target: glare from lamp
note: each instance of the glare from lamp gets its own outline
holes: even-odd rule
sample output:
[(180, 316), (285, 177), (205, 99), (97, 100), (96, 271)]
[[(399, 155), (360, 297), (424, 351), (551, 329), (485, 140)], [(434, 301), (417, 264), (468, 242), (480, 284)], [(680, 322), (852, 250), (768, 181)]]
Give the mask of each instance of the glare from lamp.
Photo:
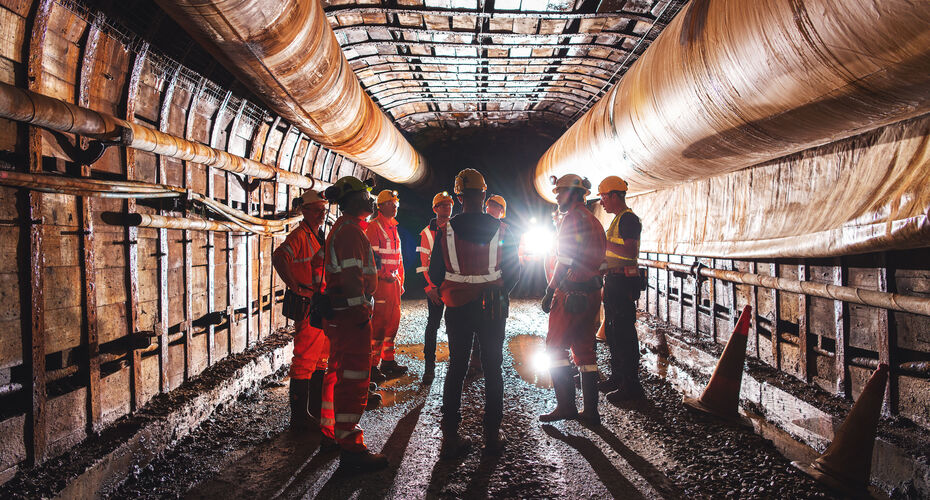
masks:
[(536, 227), (523, 234), (523, 246), (529, 255), (539, 256), (548, 255), (551, 251), (554, 245), (554, 233), (549, 229), (541, 227)]
[(551, 362), (548, 354), (545, 350), (541, 350), (533, 355), (531, 363), (533, 371), (540, 374), (548, 374), (551, 364)]

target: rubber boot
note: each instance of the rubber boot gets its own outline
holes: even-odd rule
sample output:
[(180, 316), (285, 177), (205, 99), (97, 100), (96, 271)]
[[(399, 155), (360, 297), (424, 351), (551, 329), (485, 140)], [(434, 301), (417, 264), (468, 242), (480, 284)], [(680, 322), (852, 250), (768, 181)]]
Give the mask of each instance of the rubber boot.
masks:
[(291, 378), (289, 386), (290, 418), (290, 425), (291, 429), (300, 430), (306, 430), (316, 428), (319, 426), (318, 420), (314, 419), (308, 411), (310, 380), (304, 379), (295, 379)]
[(378, 453), (374, 453), (367, 449), (360, 451), (354, 451), (342, 450), (340, 457), (340, 467), (359, 472), (363, 472), (374, 471), (382, 469), (389, 465), (388, 461), (385, 455)]
[(501, 434), (499, 428), (486, 428), (484, 432), (485, 441), (484, 454), (488, 455), (501, 456), (508, 441)]
[(370, 375), (370, 382), (381, 383), (379, 382), (384, 382), (387, 378), (379, 369), (377, 366), (371, 368)]
[(452, 425), (442, 424), (442, 444), (440, 450), (440, 459), (450, 459), (460, 457), (467, 453), (471, 446), (471, 440), (466, 437), (461, 437), (458, 432), (458, 425)]
[(599, 396), (598, 387), (598, 374), (595, 370), (594, 372), (583, 372), (581, 375), (581, 380), (584, 410), (578, 414), (579, 420), (588, 425), (595, 426), (599, 426), (601, 422), (598, 409), (598, 400)]
[(550, 422), (577, 418), (578, 414), (575, 404), (575, 387), (572, 375), (572, 369), (569, 367), (558, 367), (550, 370), (550, 372), (556, 396), (557, 406), (552, 412), (538, 416), (540, 422)]
[(435, 377), (435, 361), (429, 358), (426, 362), (424, 374), (422, 380), (424, 384), (431, 384)]
[(309, 381), (308, 395), (308, 413), (319, 421), (321, 415), (323, 380), (325, 374), (325, 370), (316, 370), (313, 373)]
[(369, 391), (366, 405), (366, 410), (372, 410), (377, 409), (381, 405), (382, 399), (382, 395), (376, 392)]
[(404, 374), (409, 370), (407, 366), (400, 365), (394, 360), (382, 360), (380, 364), (380, 370), (383, 375), (387, 377), (398, 377)]

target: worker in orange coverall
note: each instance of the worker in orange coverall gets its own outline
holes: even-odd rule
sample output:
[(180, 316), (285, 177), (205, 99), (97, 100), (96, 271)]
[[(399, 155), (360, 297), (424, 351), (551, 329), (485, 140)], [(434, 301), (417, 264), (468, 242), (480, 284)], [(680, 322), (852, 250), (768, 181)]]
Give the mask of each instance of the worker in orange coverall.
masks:
[(372, 319), (371, 364), (371, 381), (379, 382), (402, 375), (407, 371), (407, 367), (398, 364), (395, 360), (394, 339), (398, 331), (401, 312), (400, 302), (405, 280), (400, 241), (395, 217), (399, 206), (399, 200), (396, 191), (382, 190), (377, 197), (378, 214), (368, 225), (366, 233), (376, 257), (378, 273), (378, 285), (375, 295), (375, 305)]
[[(601, 224), (585, 206), (584, 201), (590, 190), (590, 182), (573, 173), (558, 179), (553, 191), (557, 196), (559, 211), (565, 213), (559, 228), (556, 254), (557, 262), (542, 303), (543, 310), (550, 314), (546, 347), (550, 360), (550, 372), (558, 404), (553, 411), (538, 418), (544, 422), (577, 418), (591, 425), (599, 425), (598, 400), (598, 375), (595, 350), (595, 337), (598, 325), (602, 286), (601, 269), (606, 250), (606, 238)], [(581, 383), (584, 400), (584, 410), (579, 414), (575, 405), (574, 369), (569, 358), (569, 349), (571, 357), (581, 374)]]
[(335, 223), (326, 241), (324, 258), (326, 286), (322, 309), (324, 331), (331, 344), (329, 363), (324, 384), (324, 399), (332, 394), (334, 435), (341, 449), (341, 467), (364, 471), (385, 468), (388, 464), (385, 455), (371, 452), (365, 445), (359, 422), (368, 402), (371, 347), (371, 315), (374, 302), (373, 295), (378, 285), (374, 255), (369, 241), (360, 225), (373, 211), (369, 185), (354, 177), (346, 176), (325, 190), (325, 196), (331, 202), (338, 203), (342, 215)]
[[(278, 274), (290, 291), (304, 298), (307, 305), (312, 296), (323, 292), (323, 236), (321, 230), (327, 211), (326, 201), (317, 191), (307, 190), (299, 199), (303, 220), (275, 250), (272, 256), (272, 262)], [(323, 380), (329, 351), (329, 342), (321, 329), (311, 326), (308, 308), (304, 317), (295, 321), (295, 334), (293, 356), (291, 365), (289, 394), (291, 415), (290, 424), (292, 428), (300, 430), (315, 430), (320, 428)]]
[(450, 219), (454, 203), (452, 196), (448, 192), (444, 191), (433, 196), (432, 208), (436, 216), (420, 233), (421, 241), (417, 250), (420, 254), (421, 267), (416, 268), (418, 273), (422, 272), (426, 283), (425, 290), (427, 296), (428, 316), (425, 334), (424, 350), (425, 368), (423, 383), (430, 384), (435, 378), (435, 361), (437, 334), (442, 318), (444, 307), (438, 288), (431, 280), (428, 273), (431, 256), (437, 234), (443, 234), (445, 224)]

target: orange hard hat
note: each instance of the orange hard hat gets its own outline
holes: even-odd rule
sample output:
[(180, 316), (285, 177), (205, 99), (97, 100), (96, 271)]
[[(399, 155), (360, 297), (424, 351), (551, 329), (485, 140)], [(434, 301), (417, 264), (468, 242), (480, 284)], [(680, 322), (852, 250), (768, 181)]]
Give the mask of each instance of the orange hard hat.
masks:
[(506, 201), (501, 195), (493, 195), (487, 199), (486, 204), (492, 202), (496, 203), (502, 206), (504, 210), (503, 211), (502, 218), (506, 217), (506, 210), (507, 206)]
[(435, 207), (440, 204), (445, 202), (454, 203), (452, 196), (446, 191), (442, 191), (444, 192), (437, 193), (434, 197), (432, 201), (432, 206)]
[(624, 180), (617, 176), (608, 176), (599, 183), (598, 190), (598, 194), (602, 196), (613, 191), (627, 192), (628, 186)]

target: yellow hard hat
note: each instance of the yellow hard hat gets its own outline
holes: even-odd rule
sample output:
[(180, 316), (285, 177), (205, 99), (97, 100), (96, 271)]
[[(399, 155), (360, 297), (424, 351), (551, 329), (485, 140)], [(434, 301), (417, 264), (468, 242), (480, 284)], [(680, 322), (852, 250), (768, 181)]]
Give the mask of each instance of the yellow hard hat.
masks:
[(505, 200), (502, 196), (498, 195), (493, 195), (486, 200), (486, 207), (489, 202), (494, 202), (502, 206), (504, 210), (503, 211), (502, 217), (506, 217), (506, 211), (507, 205)]
[(380, 192), (377, 197), (376, 203), (380, 205), (380, 204), (393, 201), (399, 202), (398, 194), (397, 191), (389, 190), (385, 189)]
[(440, 204), (445, 202), (454, 203), (452, 196), (446, 191), (442, 191), (444, 192), (437, 193), (434, 197), (432, 201), (432, 206), (435, 207)]
[(454, 190), (455, 194), (462, 194), (465, 189), (474, 189), (486, 192), (487, 188), (483, 175), (475, 169), (468, 168), (459, 172), (456, 176), (454, 186)]
[(309, 205), (315, 203), (325, 203), (326, 199), (322, 197), (320, 193), (316, 191), (312, 190), (306, 190), (301, 196), (301, 206)]
[(373, 182), (370, 178), (363, 182), (358, 178), (351, 176), (346, 176), (339, 179), (331, 186), (327, 188), (324, 192), (326, 199), (333, 203), (337, 203), (347, 195), (355, 192), (366, 191), (370, 192), (373, 186)]
[(584, 190), (586, 196), (590, 194), (591, 182), (587, 179), (575, 174), (567, 174), (557, 179), (553, 175), (550, 179), (555, 186), (553, 189), (553, 193), (557, 193), (561, 189), (574, 188)]
[(608, 176), (599, 183), (598, 190), (598, 194), (602, 196), (612, 191), (617, 191), (626, 192), (628, 189), (628, 185), (624, 180), (617, 176)]

